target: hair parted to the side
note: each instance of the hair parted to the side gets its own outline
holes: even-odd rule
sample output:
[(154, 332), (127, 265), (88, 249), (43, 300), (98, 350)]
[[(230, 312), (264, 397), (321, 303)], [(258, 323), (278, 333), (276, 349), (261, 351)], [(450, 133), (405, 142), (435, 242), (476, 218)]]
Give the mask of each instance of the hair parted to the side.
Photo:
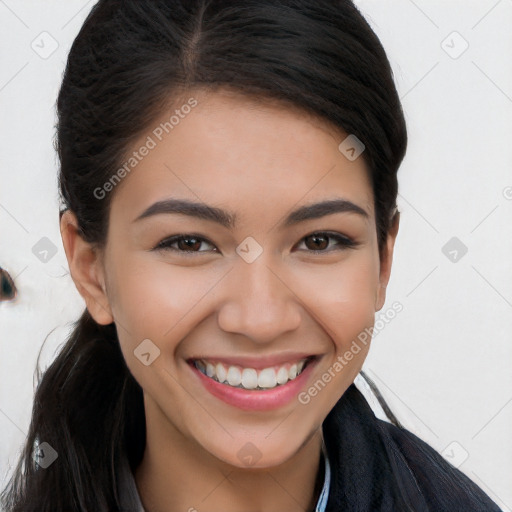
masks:
[[(194, 89), (213, 90), (222, 88), (265, 100), (275, 100), (315, 115), (350, 134), (356, 135), (366, 146), (363, 156), (368, 166), (373, 186), (379, 250), (383, 248), (395, 212), (398, 189), (397, 173), (407, 146), (406, 124), (388, 60), (379, 40), (351, 0), (245, 0), (238, 2), (219, 0), (98, 0), (87, 17), (70, 50), (57, 102), (58, 121), (55, 146), (60, 160), (59, 186), (64, 209), (75, 213), (83, 239), (102, 248), (106, 241), (110, 203), (115, 190), (99, 201), (92, 192), (107, 182), (121, 165), (132, 142), (148, 129), (164, 108)], [(15, 472), (0, 499), (6, 512), (114, 511), (120, 508), (114, 485), (116, 460), (123, 451), (134, 469), (142, 459), (145, 443), (145, 422), (142, 390), (129, 372), (120, 349), (115, 324), (97, 325), (86, 309), (63, 348), (44, 374), (36, 389), (29, 433)], [(32, 459), (35, 442), (48, 442), (59, 454), (52, 466), (42, 470)]]

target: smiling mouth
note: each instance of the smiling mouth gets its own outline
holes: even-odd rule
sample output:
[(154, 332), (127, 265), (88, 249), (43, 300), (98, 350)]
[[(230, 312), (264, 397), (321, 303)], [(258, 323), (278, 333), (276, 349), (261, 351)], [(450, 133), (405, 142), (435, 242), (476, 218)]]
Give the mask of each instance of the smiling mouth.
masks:
[(194, 359), (190, 361), (201, 373), (215, 381), (230, 387), (259, 391), (273, 389), (284, 385), (298, 377), (316, 356), (310, 356), (299, 360), (257, 370), (253, 368), (245, 368), (238, 365), (229, 365), (218, 362), (201, 359)]

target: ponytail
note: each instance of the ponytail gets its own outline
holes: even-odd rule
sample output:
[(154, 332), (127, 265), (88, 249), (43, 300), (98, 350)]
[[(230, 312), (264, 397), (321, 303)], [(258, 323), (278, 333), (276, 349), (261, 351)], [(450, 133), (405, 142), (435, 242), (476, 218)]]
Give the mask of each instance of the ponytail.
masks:
[[(18, 464), (8, 486), (0, 496), (0, 504), (9, 512), (100, 511), (119, 510), (119, 497), (115, 495), (116, 467), (121, 456), (126, 456), (133, 471), (142, 460), (145, 444), (145, 419), (142, 390), (127, 368), (119, 344), (114, 323), (104, 326), (96, 323), (86, 309), (76, 323), (68, 340), (55, 359), (45, 372), (36, 389), (29, 432)], [(48, 443), (58, 456), (49, 466), (44, 467), (54, 452), (41, 443)], [(38, 462), (34, 461), (36, 452), (41, 457)]]

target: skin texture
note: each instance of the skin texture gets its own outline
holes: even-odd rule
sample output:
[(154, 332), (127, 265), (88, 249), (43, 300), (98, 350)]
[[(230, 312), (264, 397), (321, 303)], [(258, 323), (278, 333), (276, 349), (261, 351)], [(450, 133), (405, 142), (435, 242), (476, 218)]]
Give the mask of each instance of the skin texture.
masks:
[[(323, 420), (359, 372), (370, 344), (361, 349), (308, 404), (294, 400), (275, 411), (247, 411), (228, 405), (207, 392), (186, 363), (187, 358), (218, 355), (261, 356), (303, 351), (321, 357), (303, 389), (310, 387), (347, 351), (360, 332), (374, 325), (375, 313), (383, 307), (398, 227), (397, 216), (383, 253), (379, 255), (371, 184), (363, 157), (350, 161), (337, 149), (346, 134), (323, 121), (274, 102), (258, 102), (223, 91), (193, 93), (199, 104), (143, 158), (113, 191), (107, 245), (97, 250), (79, 238), (73, 213), (68, 211), (61, 220), (62, 237), (73, 279), (92, 316), (100, 325), (115, 322), (126, 364), (143, 389), (147, 429), (145, 457), (134, 475), (146, 511), (302, 511), (312, 509), (316, 501), (314, 486), (320, 460)], [(173, 214), (160, 214), (134, 222), (135, 218), (156, 201), (173, 197), (203, 202), (235, 213), (238, 219), (233, 231), (211, 221)], [(338, 213), (284, 228), (281, 224), (284, 217), (299, 206), (334, 198), (348, 199), (368, 212), (368, 219), (354, 213)], [(173, 243), (174, 250), (151, 250), (165, 239), (178, 234), (195, 234), (208, 240), (191, 244), (196, 252), (185, 255), (186, 245)], [(256, 260), (248, 264), (235, 250), (247, 236), (253, 237), (264, 250)], [(161, 354), (147, 367), (133, 353), (143, 339), (151, 339)], [(316, 243), (307, 236), (328, 230), (355, 239), (357, 246), (344, 249), (333, 237)], [(249, 468), (238, 454), (248, 441), (258, 449), (259, 459)], [(138, 149), (155, 127), (170, 117), (166, 111), (131, 149)]]

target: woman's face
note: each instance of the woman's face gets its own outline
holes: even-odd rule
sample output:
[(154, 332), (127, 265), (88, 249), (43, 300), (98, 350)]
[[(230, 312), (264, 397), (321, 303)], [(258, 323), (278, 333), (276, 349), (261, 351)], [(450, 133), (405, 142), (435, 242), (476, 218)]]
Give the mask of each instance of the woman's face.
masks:
[[(361, 332), (373, 326), (375, 313), (383, 306), (394, 237), (388, 240), (386, 260), (379, 260), (372, 190), (363, 158), (349, 159), (337, 148), (347, 135), (290, 109), (253, 103), (246, 99), (218, 93), (191, 94), (198, 103), (192, 108), (180, 109), (179, 121), (166, 131), (162, 126), (172, 115), (166, 112), (133, 147), (138, 162), (113, 190), (108, 236), (101, 267), (109, 310), (116, 324), (122, 350), (129, 369), (144, 390), (147, 420), (234, 466), (266, 467), (282, 463), (298, 451), (320, 428), (323, 420), (359, 372), (369, 347), (357, 340)], [(173, 200), (196, 204), (179, 213), (173, 210)], [(331, 211), (319, 204), (327, 201), (340, 201)], [(305, 360), (302, 373), (293, 378)], [(183, 234), (184, 240), (169, 240)]]

